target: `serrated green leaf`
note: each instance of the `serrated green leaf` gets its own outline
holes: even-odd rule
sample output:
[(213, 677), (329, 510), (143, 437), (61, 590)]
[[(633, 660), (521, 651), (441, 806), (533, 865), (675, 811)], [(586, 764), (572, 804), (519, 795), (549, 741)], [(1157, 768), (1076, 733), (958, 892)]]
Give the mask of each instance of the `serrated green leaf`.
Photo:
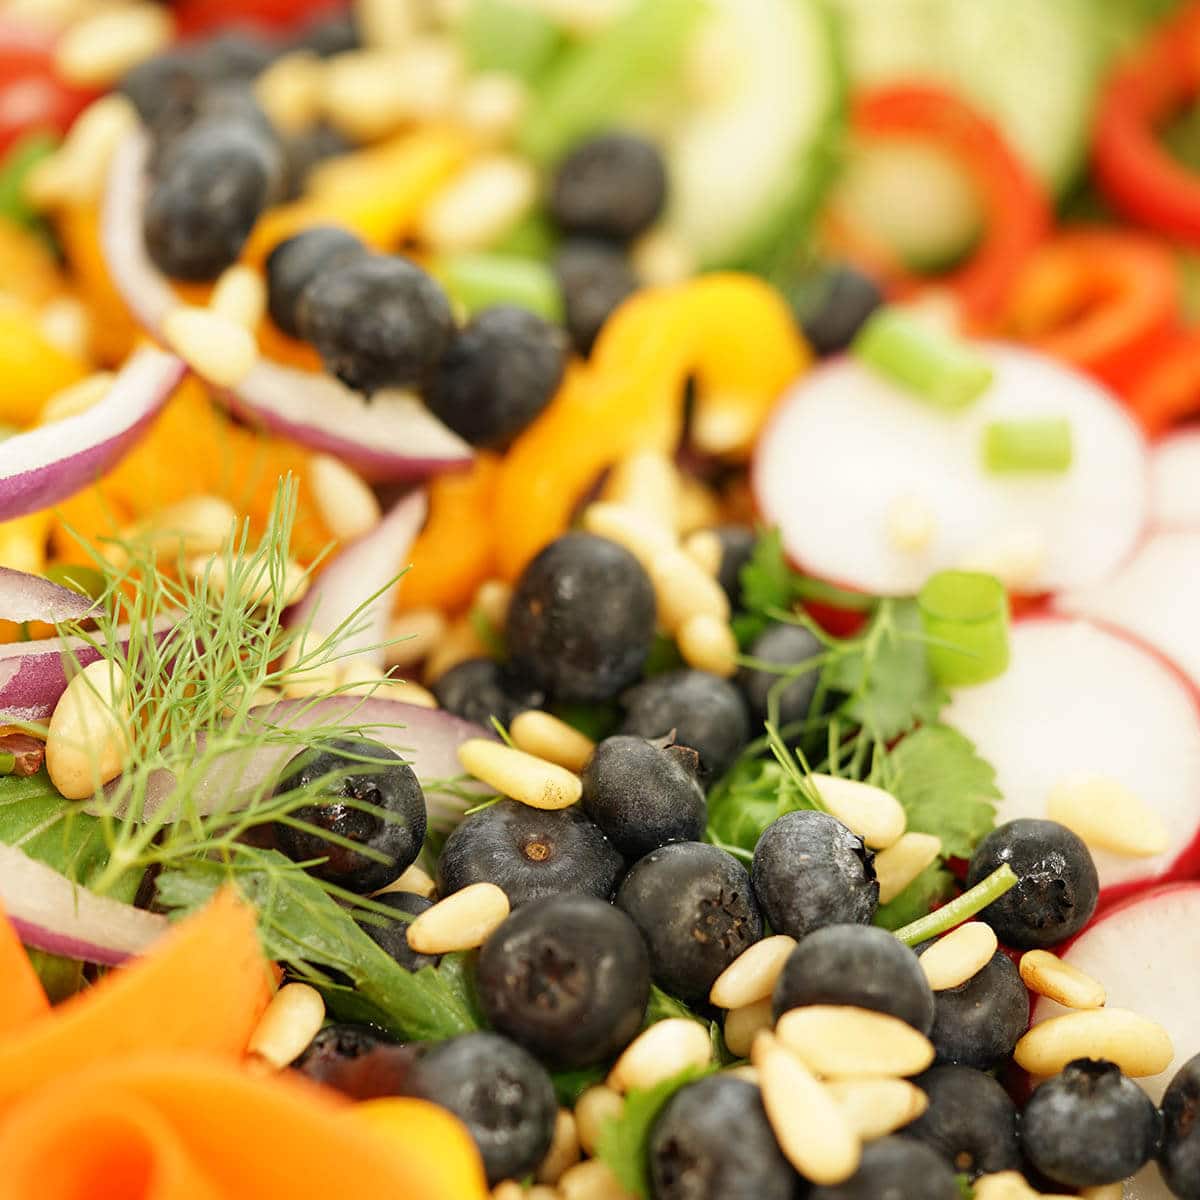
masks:
[(748, 758), (739, 761), (709, 795), (707, 835), (709, 841), (727, 848), (733, 847), (752, 853), (764, 830), (783, 813), (813, 807), (793, 780), (775, 760)]
[(955, 894), (956, 888), (954, 877), (939, 862), (929, 866), (892, 901), (877, 908), (874, 919), (875, 924), (892, 932), (926, 915), (937, 905)]

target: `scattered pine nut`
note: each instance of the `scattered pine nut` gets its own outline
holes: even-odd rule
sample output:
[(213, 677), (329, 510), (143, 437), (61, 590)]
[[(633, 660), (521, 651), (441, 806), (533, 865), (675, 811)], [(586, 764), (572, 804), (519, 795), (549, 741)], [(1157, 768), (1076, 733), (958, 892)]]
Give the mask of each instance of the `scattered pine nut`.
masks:
[(620, 1117), (624, 1113), (624, 1097), (609, 1086), (601, 1084), (592, 1086), (584, 1091), (576, 1103), (574, 1111), (577, 1131), (582, 1149), (587, 1155), (595, 1155), (598, 1149), (600, 1132), (609, 1121)]
[(534, 709), (529, 709), (517, 715), (511, 723), (509, 732), (516, 747), (527, 753), (556, 764), (577, 773), (583, 769), (595, 749), (595, 742), (570, 725), (549, 713)]
[(435, 881), (418, 865), (414, 863), (407, 868), (398, 878), (374, 894), (376, 896), (394, 892), (409, 892), (425, 898), (430, 898), (436, 891)]
[(55, 53), (55, 69), (59, 78), (74, 86), (105, 88), (117, 83), (130, 69), (166, 48), (173, 35), (173, 22), (167, 10), (153, 3), (135, 3), (97, 11), (68, 27), (58, 42)]
[(684, 549), (706, 573), (714, 577), (718, 575), (723, 559), (723, 547), (719, 536), (712, 529), (701, 529), (689, 534), (684, 542)]
[(795, 939), (787, 935), (781, 934), (765, 938), (750, 946), (725, 968), (713, 983), (709, 998), (711, 1003), (720, 1008), (735, 1009), (747, 1006), (770, 997), (787, 960), (797, 943)]
[(529, 90), (519, 79), (501, 72), (488, 72), (472, 76), (463, 87), (458, 104), (458, 116), (463, 125), (483, 142), (497, 144), (507, 141), (516, 131), (529, 105)]
[(55, 347), (64, 353), (86, 361), (90, 355), (90, 331), (91, 315), (86, 307), (74, 296), (60, 296), (44, 304), (38, 316), (38, 325), (43, 337)]
[(553, 1187), (536, 1185), (527, 1189), (514, 1180), (504, 1180), (491, 1191), (492, 1200), (559, 1200), (559, 1194)]
[[(190, 559), (186, 564), (187, 573), (196, 580), (204, 580), (211, 595), (218, 598), (226, 596), (230, 585), (229, 564), (224, 556), (220, 553), (210, 556), (200, 556)], [(284, 565), (281, 594), (277, 599), (283, 608), (298, 602), (307, 592), (311, 578), (305, 568), (295, 560), (289, 559)], [(252, 578), (242, 578), (241, 585), (245, 589), (241, 599), (261, 609), (277, 601), (272, 575), (265, 563)], [(332, 669), (335, 682), (340, 682), (336, 669)]]
[(890, 545), (900, 551), (911, 554), (918, 554), (927, 549), (936, 532), (936, 517), (931, 507), (922, 497), (912, 494), (906, 494), (896, 498), (889, 506), (886, 514), (887, 534)]
[(93, 374), (51, 395), (43, 406), (39, 420), (40, 424), (48, 424), (77, 416), (91, 408), (108, 394), (115, 378), (112, 372), (102, 371)]
[(893, 844), (875, 855), (874, 866), (880, 890), (879, 903), (886, 904), (904, 891), (923, 871), (937, 860), (941, 852), (941, 840), (935, 836), (916, 832), (906, 832)]
[(494, 629), (501, 631), (505, 628), (512, 597), (512, 586), (506, 582), (498, 579), (486, 580), (478, 587), (472, 602), (472, 610), (480, 613)]
[(210, 300), (210, 309), (253, 332), (263, 319), (266, 310), (267, 292), (265, 280), (261, 273), (243, 264), (236, 264), (224, 270), (217, 281)]
[(719, 524), (722, 516), (721, 507), (715, 492), (700, 480), (684, 472), (680, 478), (677, 512), (677, 531), (681, 536)]
[(255, 80), (254, 91), (257, 100), (275, 127), (285, 133), (301, 132), (316, 122), (321, 112), (325, 63), (312, 51), (297, 51), (282, 56), (269, 65)]
[(905, 810), (892, 794), (881, 788), (855, 780), (814, 773), (809, 777), (827, 811), (860, 837), (870, 849), (884, 849), (895, 844), (905, 832), (907, 821)]
[(1035, 1191), (1018, 1171), (1010, 1170), (981, 1176), (973, 1182), (975, 1200), (1037, 1200), (1039, 1193)]
[(403, 668), (413, 666), (425, 658), (445, 632), (447, 623), (441, 612), (435, 609), (415, 609), (393, 617), (388, 630), (385, 657), (388, 666)]
[(502, 794), (534, 808), (546, 810), (564, 809), (580, 801), (583, 787), (577, 775), (554, 763), (489, 739), (471, 738), (458, 747), (458, 759), (464, 770)]
[(125, 673), (118, 664), (101, 659), (90, 664), (72, 678), (54, 708), (48, 727), (45, 749), (45, 765), (51, 781), (62, 796), (68, 799), (83, 799), (93, 795), (99, 787), (115, 778), (124, 767), (129, 744), (123, 721), (128, 718), (128, 706), (122, 696), (125, 686)]
[(245, 328), (227, 317), (208, 309), (181, 305), (168, 314), (163, 324), (163, 335), (170, 348), (188, 363), (197, 373), (216, 386), (232, 388), (246, 376), (258, 360), (258, 347), (253, 335)]
[(1083, 1188), (1078, 1193), (1079, 1200), (1122, 1200), (1124, 1193), (1124, 1187), (1123, 1182), (1119, 1181), (1114, 1183)]
[(711, 455), (725, 455), (746, 450), (751, 446), (758, 427), (754, 413), (736, 397), (710, 396), (701, 396), (694, 413), (691, 428), (691, 440), (698, 450)]
[(488, 656), (488, 651), (468, 617), (461, 617), (452, 624), (445, 628), (441, 636), (425, 657), (424, 676), (426, 684), (432, 684), (451, 668), (468, 659)]
[(941, 937), (919, 955), (919, 963), (933, 991), (946, 990), (959, 986), (969, 980), (990, 962), (998, 947), (998, 940), (994, 931), (983, 921), (970, 921)]
[(600, 501), (590, 505), (583, 511), (582, 527), (589, 532), (617, 543), (629, 550), (647, 572), (651, 572), (653, 565), (661, 556), (672, 553), (675, 549), (675, 536), (655, 519), (636, 509), (626, 505)]
[(634, 451), (615, 463), (606, 481), (603, 493), (605, 501), (631, 507), (674, 533), (679, 486), (679, 473), (672, 460), (662, 452), (648, 449)]
[(1168, 1032), (1154, 1020), (1117, 1007), (1075, 1011), (1037, 1023), (1017, 1042), (1013, 1057), (1018, 1066), (1034, 1075), (1045, 1076), (1058, 1074), (1070, 1062), (1079, 1058), (1110, 1060), (1130, 1077), (1143, 1077), (1158, 1074), (1169, 1066), (1174, 1056), (1174, 1049)]
[(666, 228), (656, 227), (641, 236), (631, 247), (631, 260), (635, 274), (643, 286), (672, 286), (690, 280), (696, 272), (695, 258), (685, 242), (679, 235)]
[(364, 45), (374, 48), (394, 48), (402, 45), (412, 37), (418, 25), (418, 9), (414, 0), (354, 0), (354, 22)]
[(318, 453), (310, 459), (308, 465), (308, 479), (322, 522), (339, 541), (349, 541), (361, 537), (376, 527), (381, 520), (381, 507), (373, 491), (358, 473), (335, 457)]
[(95, 203), (105, 188), (109, 166), (118, 144), (136, 127), (138, 119), (131, 102), (122, 95), (114, 93), (95, 101), (75, 120), (59, 148), (33, 168), (25, 182), (24, 197), (36, 209), (50, 209), (66, 204)]
[(421, 214), (417, 224), (417, 236), (437, 253), (458, 253), (480, 250), (500, 239), (530, 211), (536, 200), (538, 184), (531, 164), (513, 156), (496, 154), (473, 161), (434, 196)]
[(732, 629), (728, 623), (708, 613), (699, 613), (687, 619), (678, 629), (676, 635), (678, 648), (683, 659), (690, 666), (727, 679), (737, 673), (739, 648)]
[(606, 1162), (599, 1159), (593, 1159), (571, 1167), (558, 1181), (558, 1192), (563, 1200), (638, 1200), (625, 1190)]
[(491, 883), (482, 882), (470, 885), (439, 901), (413, 919), (405, 932), (409, 947), (417, 953), (435, 955), (478, 948), (510, 914), (510, 904), (503, 890)]
[(125, 540), (146, 542), (157, 558), (214, 554), (222, 550), (235, 530), (238, 515), (230, 503), (218, 496), (197, 494), (161, 509), (124, 531)]
[(929, 1039), (902, 1020), (889, 1014), (850, 1006), (813, 1005), (791, 1009), (778, 1020), (776, 1027), (777, 1037), (813, 1071), (826, 1078), (902, 1077), (918, 1074), (932, 1064), (935, 1051)]
[(1061, 782), (1051, 792), (1047, 802), (1047, 816), (1075, 832), (1090, 848), (1105, 850), (1128, 857), (1150, 857), (1163, 853), (1170, 847), (1170, 837), (1161, 816), (1118, 780), (1101, 776), (1083, 776)]
[(712, 1059), (712, 1044), (706, 1027), (695, 1021), (685, 1018), (667, 1018), (648, 1027), (626, 1047), (612, 1068), (607, 1079), (608, 1086), (619, 1092), (648, 1089), (688, 1068), (706, 1066)]
[(535, 1173), (536, 1181), (545, 1184), (555, 1184), (565, 1171), (580, 1161), (581, 1153), (575, 1117), (570, 1110), (561, 1107), (556, 1116), (554, 1131), (550, 1147)]
[(366, 658), (348, 658), (340, 661), (338, 669), (339, 685), (339, 692), (346, 694), (368, 695), (376, 693), (387, 680), (383, 670)]
[(655, 592), (660, 623), (668, 632), (673, 633), (680, 629), (689, 618), (699, 615), (708, 615), (722, 622), (728, 622), (730, 618), (730, 605), (725, 592), (713, 577), (709, 575), (681, 548), (673, 548), (657, 556), (648, 568)]
[(844, 1182), (857, 1170), (861, 1157), (861, 1143), (842, 1107), (802, 1060), (770, 1033), (762, 1033), (755, 1039), (751, 1059), (760, 1075), (762, 1099), (769, 1122), (784, 1155), (800, 1174), (818, 1185), (829, 1186)]
[(758, 1087), (761, 1082), (761, 1078), (756, 1068), (746, 1064), (740, 1064), (725, 1069), (724, 1073), (735, 1078), (741, 1079)]
[(385, 680), (386, 690), (383, 694), (384, 698), (396, 702), (405, 703), (424, 708), (435, 709), (439, 706), (436, 696), (432, 692), (418, 684), (405, 680), (395, 679), (390, 677)]
[(1106, 991), (1103, 985), (1082, 971), (1047, 951), (1031, 950), (1021, 956), (1019, 970), (1022, 980), (1030, 991), (1053, 1000), (1069, 1008), (1083, 1010), (1102, 1008), (1106, 1002)]
[(305, 983), (290, 983), (281, 988), (272, 999), (263, 1013), (247, 1045), (247, 1052), (264, 1060), (278, 1070), (286, 1067), (303, 1053), (321, 1027), (325, 1017), (325, 1004), (319, 992)]
[(726, 1013), (723, 1030), (726, 1045), (730, 1052), (739, 1057), (749, 1056), (755, 1038), (760, 1032), (772, 1030), (774, 1023), (774, 1019), (771, 998), (767, 997), (746, 1006), (731, 1009)]
[(906, 1080), (890, 1078), (876, 1079), (833, 1080), (825, 1084), (841, 1107), (851, 1126), (863, 1141), (870, 1141), (884, 1136), (911, 1123), (923, 1114), (928, 1107), (928, 1096), (922, 1089)]
[[(338, 681), (338, 663), (330, 658), (316, 658), (317, 651), (329, 640), (317, 630), (309, 629), (305, 638), (298, 638), (289, 645), (284, 655), (282, 665), (285, 675), (280, 687), (284, 695), (290, 698), (302, 698), (331, 692), (336, 689)], [(302, 658), (312, 658), (311, 664), (302, 668), (297, 668)], [(328, 647), (327, 652), (332, 654), (332, 648)], [(307, 649), (311, 642), (312, 650)]]

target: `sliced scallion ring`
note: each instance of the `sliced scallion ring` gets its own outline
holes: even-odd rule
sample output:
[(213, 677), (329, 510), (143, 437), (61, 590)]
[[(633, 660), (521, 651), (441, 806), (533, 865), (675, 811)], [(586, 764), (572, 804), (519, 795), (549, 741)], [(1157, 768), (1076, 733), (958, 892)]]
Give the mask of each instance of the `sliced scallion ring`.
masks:
[(1003, 586), (994, 576), (982, 573), (950, 570), (932, 575), (918, 594), (918, 606), (927, 642), (927, 655), (930, 668), (938, 682), (952, 687), (982, 683), (1003, 673), (1009, 662), (1009, 613), (1007, 595)]
[(999, 474), (1023, 472), (1064, 473), (1070, 468), (1073, 456), (1072, 427), (1066, 417), (1022, 418), (991, 421), (985, 428), (982, 448), (984, 465), (989, 472)]

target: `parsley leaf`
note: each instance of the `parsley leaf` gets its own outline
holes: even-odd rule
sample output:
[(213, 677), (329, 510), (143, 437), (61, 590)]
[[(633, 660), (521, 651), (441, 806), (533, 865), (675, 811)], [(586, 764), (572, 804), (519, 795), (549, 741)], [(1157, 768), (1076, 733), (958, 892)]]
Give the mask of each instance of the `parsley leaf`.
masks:
[(792, 778), (775, 759), (744, 757), (714, 787), (708, 798), (707, 838), (710, 842), (728, 849), (732, 848), (751, 853), (768, 825), (787, 812), (813, 807)]
[(773, 618), (770, 614), (778, 610), (788, 610), (795, 596), (794, 575), (786, 560), (780, 531), (776, 528), (761, 532), (755, 543), (750, 559), (741, 569), (739, 576), (744, 614), (738, 631), (740, 643), (752, 641)]

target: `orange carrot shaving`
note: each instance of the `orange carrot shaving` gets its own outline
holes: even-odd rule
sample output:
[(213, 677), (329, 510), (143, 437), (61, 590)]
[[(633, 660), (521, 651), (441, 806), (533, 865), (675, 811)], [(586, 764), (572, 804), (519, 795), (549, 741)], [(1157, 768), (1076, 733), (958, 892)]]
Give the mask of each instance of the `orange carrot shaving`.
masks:
[(0, 1037), (24, 1027), (49, 1010), (49, 1002), (15, 929), (0, 909), (0, 980), (4, 981), (0, 993)]

